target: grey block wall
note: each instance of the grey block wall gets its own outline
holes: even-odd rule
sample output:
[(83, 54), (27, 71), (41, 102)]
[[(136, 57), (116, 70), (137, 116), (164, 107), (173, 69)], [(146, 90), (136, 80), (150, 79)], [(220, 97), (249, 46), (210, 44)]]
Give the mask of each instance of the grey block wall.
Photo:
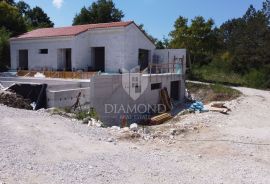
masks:
[[(128, 119), (131, 117), (128, 123), (132, 123), (136, 120), (136, 116), (139, 119), (142, 114), (137, 111), (139, 116), (135, 113), (126, 113), (126, 110), (129, 107), (134, 107), (134, 105), (139, 108), (139, 104), (143, 108), (150, 105), (150, 106), (160, 104), (160, 89), (151, 90), (151, 84), (156, 83), (162, 83), (162, 88), (167, 87), (169, 95), (170, 93), (170, 85), (171, 81), (181, 81), (180, 91), (180, 101), (184, 103), (185, 84), (184, 75), (168, 74), (160, 75), (152, 75), (150, 78), (150, 75), (144, 75), (143, 78), (149, 82), (145, 90), (141, 93), (139, 98), (135, 100), (130, 97), (129, 93), (125, 91), (122, 82), (122, 75), (103, 75), (92, 78), (90, 85), (90, 97), (91, 105), (95, 108), (101, 119), (104, 122), (108, 125), (120, 125), (122, 120), (124, 116)], [(124, 106), (125, 110), (120, 110)], [(112, 107), (114, 111), (112, 113)]]

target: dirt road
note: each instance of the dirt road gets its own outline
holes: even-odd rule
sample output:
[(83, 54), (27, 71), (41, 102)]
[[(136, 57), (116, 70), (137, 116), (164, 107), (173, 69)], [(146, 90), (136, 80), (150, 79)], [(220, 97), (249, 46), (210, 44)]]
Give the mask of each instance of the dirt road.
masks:
[(0, 106), (0, 182), (8, 184), (13, 183), (93, 183), (137, 183), (241, 183), (270, 183), (270, 92), (244, 88), (237, 88), (245, 95), (230, 103), (233, 112), (229, 115), (216, 113), (209, 113), (189, 115), (175, 124), (194, 124), (198, 123), (207, 125), (203, 128), (186, 134), (177, 136), (170, 140), (159, 138), (152, 140), (122, 141), (107, 141), (115, 135), (109, 129), (90, 127), (76, 123), (58, 116), (51, 116), (47, 113), (21, 110)]

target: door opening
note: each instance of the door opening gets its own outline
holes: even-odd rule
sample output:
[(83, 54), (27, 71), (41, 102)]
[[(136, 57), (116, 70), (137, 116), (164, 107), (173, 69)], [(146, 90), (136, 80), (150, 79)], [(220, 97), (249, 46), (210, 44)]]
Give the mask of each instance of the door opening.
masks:
[(72, 53), (70, 47), (69, 49), (65, 49), (65, 67), (66, 71), (72, 71), (72, 61), (71, 63), (72, 59), (71, 60), (72, 56)]
[(19, 50), (19, 69), (24, 70), (28, 70), (28, 50)]
[(180, 81), (171, 81), (171, 92), (170, 90), (171, 97), (172, 99), (178, 101), (180, 98)]
[(105, 47), (94, 47), (93, 50), (93, 56), (94, 66), (94, 70), (98, 71), (105, 72)]
[(139, 49), (138, 62), (139, 67), (140, 65), (140, 71), (142, 71), (146, 68), (148, 67), (149, 61), (149, 50), (141, 49)]

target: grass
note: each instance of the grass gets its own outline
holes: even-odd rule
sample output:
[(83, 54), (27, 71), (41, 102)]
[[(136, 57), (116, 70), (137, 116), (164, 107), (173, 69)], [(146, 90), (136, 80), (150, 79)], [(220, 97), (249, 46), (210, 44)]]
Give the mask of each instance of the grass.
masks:
[(200, 81), (204, 82), (217, 83), (226, 85), (237, 86), (244, 86), (246, 83), (245, 79), (240, 75), (234, 72), (230, 71), (229, 72), (221, 67), (220, 68), (216, 67), (206, 66), (201, 67), (195, 66), (192, 68), (192, 72), (189, 74), (189, 78), (192, 80)]
[(191, 70), (188, 74), (188, 79), (193, 80), (204, 82), (215, 83), (226, 85), (237, 86), (243, 86), (260, 89), (270, 89), (270, 65), (260, 69), (251, 69), (243, 74), (242, 75), (232, 70), (231, 66), (229, 66), (229, 63), (225, 62), (218, 61), (214, 61), (210, 63), (210, 64), (202, 66), (197, 65), (193, 65)]
[(92, 108), (85, 110), (81, 110), (73, 112), (72, 113), (71, 109), (67, 108), (54, 108), (53, 112), (51, 113), (54, 114), (60, 115), (66, 117), (70, 117), (70, 113), (72, 115), (71, 117), (76, 119), (78, 120), (82, 120), (86, 118), (90, 119), (91, 118), (98, 120), (99, 120), (98, 114), (97, 113), (94, 108)]
[(79, 120), (82, 120), (86, 118), (92, 118), (98, 120), (99, 118), (97, 114), (97, 113), (94, 108), (89, 109), (91, 110), (86, 110), (75, 112), (75, 118)]
[(229, 101), (238, 98), (240, 95), (241, 97), (241, 92), (239, 91), (223, 85), (217, 84), (210, 84), (210, 85), (198, 83), (193, 83), (189, 82), (186, 84), (187, 88), (195, 98), (196, 99), (201, 101), (205, 103), (209, 103), (213, 101)]

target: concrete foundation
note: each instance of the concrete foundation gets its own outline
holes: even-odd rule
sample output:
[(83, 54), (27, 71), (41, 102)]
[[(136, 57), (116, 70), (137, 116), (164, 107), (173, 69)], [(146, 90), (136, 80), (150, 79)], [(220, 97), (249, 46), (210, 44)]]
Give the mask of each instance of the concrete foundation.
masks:
[(48, 108), (53, 107), (71, 107), (76, 101), (76, 99), (80, 91), (82, 93), (80, 102), (82, 105), (86, 104), (90, 102), (90, 80), (70, 80), (56, 79), (40, 78), (36, 78), (14, 77), (0, 77), (0, 81), (1, 83), (4, 87), (8, 87), (15, 83), (41, 84), (48, 84), (47, 93), (47, 106)]
[[(88, 104), (93, 107), (94, 107), (102, 121), (108, 125), (120, 125), (125, 118), (128, 123), (139, 122), (144, 119), (148, 119), (148, 117), (153, 111), (158, 109), (160, 104), (160, 90), (166, 88), (171, 99), (173, 95), (177, 97), (176, 101), (180, 103), (184, 102), (185, 86), (185, 75), (168, 73), (160, 74), (144, 74), (129, 73), (125, 74), (106, 74), (92, 77), (91, 80), (72, 80), (37, 78), (13, 77), (0, 77), (0, 82), (5, 88), (15, 83), (46, 84), (48, 85), (47, 92), (47, 107), (71, 107), (76, 101), (78, 95), (81, 91), (81, 95), (80, 102), (82, 106)], [(172, 86), (174, 86), (174, 91), (172, 94)], [(177, 83), (176, 88), (173, 84)]]

